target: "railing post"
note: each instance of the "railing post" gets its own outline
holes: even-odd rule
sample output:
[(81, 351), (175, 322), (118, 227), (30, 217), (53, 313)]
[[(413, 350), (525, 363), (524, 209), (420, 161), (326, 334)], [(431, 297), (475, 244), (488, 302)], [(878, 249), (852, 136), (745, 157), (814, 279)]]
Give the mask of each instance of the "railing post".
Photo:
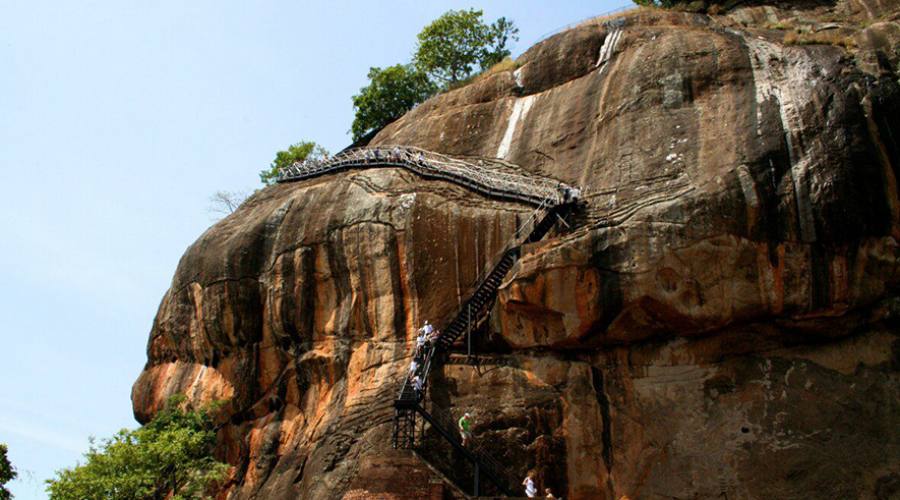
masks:
[(399, 417), (399, 411), (395, 410), (393, 425), (392, 441), (392, 445), (394, 449), (399, 449), (399, 436), (400, 432)]
[(480, 471), (479, 464), (476, 460), (474, 463), (474, 490), (473, 495), (476, 497), (480, 496), (480, 480), (479, 475)]
[(466, 321), (467, 330), (466, 335), (466, 343), (468, 344), (468, 348), (467, 357), (472, 358), (472, 305), (473, 304), (469, 303), (468, 312), (468, 318)]

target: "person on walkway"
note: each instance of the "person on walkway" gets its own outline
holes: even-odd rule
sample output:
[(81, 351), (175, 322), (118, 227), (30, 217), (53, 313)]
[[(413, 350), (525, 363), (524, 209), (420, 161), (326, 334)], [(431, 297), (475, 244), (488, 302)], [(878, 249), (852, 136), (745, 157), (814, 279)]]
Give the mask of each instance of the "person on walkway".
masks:
[(550, 499), (555, 499), (558, 498), (554, 496), (550, 488), (545, 488), (545, 498)]
[(413, 386), (416, 396), (417, 400), (421, 400), (424, 387), (422, 379), (419, 375), (415, 375), (412, 380)]
[(533, 478), (535, 474), (533, 470), (529, 471), (522, 483), (525, 488), (525, 493), (528, 498), (535, 498), (537, 494), (537, 490), (535, 486)]
[(418, 368), (418, 363), (416, 359), (412, 359), (409, 370), (409, 377), (411, 381), (416, 374), (416, 372)]
[(458, 421), (459, 430), (462, 441), (462, 444), (465, 448), (471, 438), (471, 416), (467, 411)]

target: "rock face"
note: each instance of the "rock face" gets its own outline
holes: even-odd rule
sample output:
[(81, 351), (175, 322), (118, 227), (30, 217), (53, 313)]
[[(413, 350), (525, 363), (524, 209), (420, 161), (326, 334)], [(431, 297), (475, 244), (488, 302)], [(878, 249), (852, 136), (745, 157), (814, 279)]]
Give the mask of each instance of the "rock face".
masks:
[[(535, 45), (518, 59), (518, 70), (493, 74), (431, 99), (379, 133), (373, 143), (417, 146), (450, 154), (502, 157), (529, 171), (585, 187), (587, 205), (570, 227), (528, 247), (505, 281), (489, 327), (477, 345), (507, 362), (488, 367), (447, 366), (430, 381), (434, 408), (450, 417), (473, 410), (475, 439), (488, 444), (515, 479), (535, 468), (539, 484), (569, 498), (896, 498), (900, 493), (900, 294), (900, 204), (896, 187), (900, 163), (899, 2), (843, 0), (744, 7), (719, 16), (645, 10), (585, 23)], [(460, 494), (390, 446), (391, 403), (408, 359), (415, 327), (427, 318), (440, 325), (456, 311), (479, 274), (490, 266), (532, 208), (483, 198), (443, 181), (425, 181), (398, 169), (371, 169), (266, 188), (201, 236), (187, 251), (162, 302), (150, 336), (147, 365), (132, 391), (135, 416), (146, 422), (170, 394), (182, 392), (198, 403), (223, 398), (219, 451), (235, 468), (222, 498), (408, 498)]]

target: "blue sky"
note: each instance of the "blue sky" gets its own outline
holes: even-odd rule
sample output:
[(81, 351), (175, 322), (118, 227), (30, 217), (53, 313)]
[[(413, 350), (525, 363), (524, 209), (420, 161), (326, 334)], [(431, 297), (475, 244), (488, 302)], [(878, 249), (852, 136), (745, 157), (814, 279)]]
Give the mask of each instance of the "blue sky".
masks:
[(0, 442), (9, 443), (10, 457), (23, 477), (11, 485), (17, 499), (45, 498), (42, 482), (57, 469), (76, 464), (90, 436), (109, 436), (121, 427), (134, 427), (129, 392), (145, 361), (145, 346), (152, 319), (183, 251), (212, 223), (208, 198), (217, 190), (251, 190), (258, 187), (257, 172), (267, 166), (277, 150), (301, 139), (315, 140), (334, 152), (348, 144), (352, 111), (350, 97), (364, 85), (368, 68), (408, 61), (420, 28), (450, 8), (483, 8), (487, 19), (510, 16), (522, 30), (513, 54), (520, 53), (546, 33), (573, 22), (631, 3), (627, 0), (573, 1), (506, 0), (477, 3), (442, 1), (258, 1), (80, 1), (0, 0), (0, 267)]

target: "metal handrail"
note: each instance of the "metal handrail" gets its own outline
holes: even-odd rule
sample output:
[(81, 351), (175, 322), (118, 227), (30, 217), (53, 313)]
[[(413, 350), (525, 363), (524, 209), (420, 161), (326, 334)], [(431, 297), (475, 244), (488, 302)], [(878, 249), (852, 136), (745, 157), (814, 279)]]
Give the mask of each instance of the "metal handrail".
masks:
[(476, 277), (472, 280), (467, 291), (468, 295), (472, 295), (477, 289), (499, 264), (505, 257), (508, 252), (520, 246), (524, 243), (521, 239), (523, 235), (531, 233), (540, 219), (538, 215), (550, 208), (551, 203), (551, 199), (544, 199), (528, 216), (517, 228), (511, 236), (505, 241), (502, 249), (498, 252), (489, 266), (483, 267)]

